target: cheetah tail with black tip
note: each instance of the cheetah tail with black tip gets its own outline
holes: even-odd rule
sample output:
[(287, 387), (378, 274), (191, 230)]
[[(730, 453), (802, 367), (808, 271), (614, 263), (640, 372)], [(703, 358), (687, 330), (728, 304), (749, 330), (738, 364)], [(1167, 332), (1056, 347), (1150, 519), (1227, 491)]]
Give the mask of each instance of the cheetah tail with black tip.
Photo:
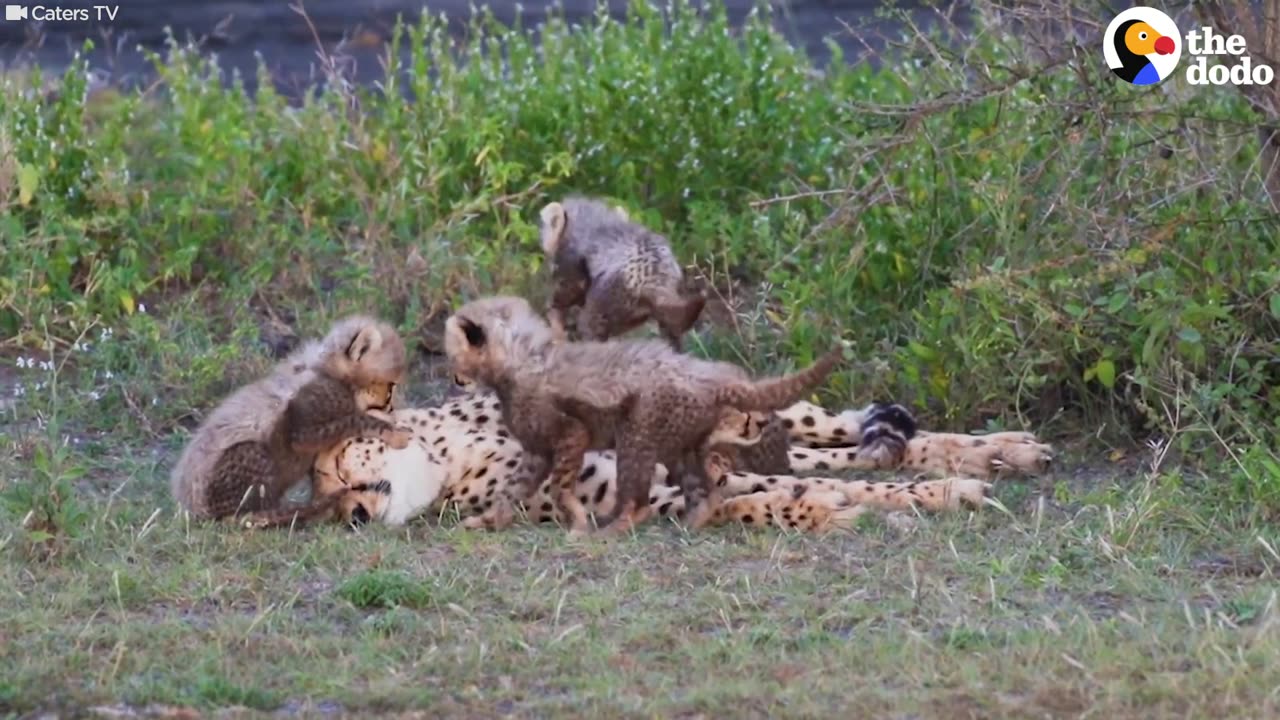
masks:
[(730, 384), (717, 389), (715, 399), (718, 404), (746, 411), (776, 411), (792, 405), (825, 380), (843, 359), (843, 350), (838, 348), (825, 354), (809, 367), (791, 374), (767, 379)]

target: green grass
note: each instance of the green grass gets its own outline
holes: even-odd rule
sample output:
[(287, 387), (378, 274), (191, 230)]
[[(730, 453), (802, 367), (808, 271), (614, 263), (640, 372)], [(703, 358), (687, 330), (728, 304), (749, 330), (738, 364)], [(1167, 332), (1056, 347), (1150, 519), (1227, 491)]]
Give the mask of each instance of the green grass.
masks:
[(818, 538), (726, 529), (691, 537), (674, 526), (654, 526), (616, 544), (573, 544), (552, 527), (485, 535), (426, 523), (354, 533), (336, 527), (258, 534), (186, 525), (167, 510), (149, 486), (91, 524), (55, 565), (10, 561), (3, 566), (5, 634), (0, 660), (12, 710), (109, 704), (260, 708), (339, 706), (349, 713), (425, 710), (465, 716), (669, 717), (734, 710), (750, 717), (805, 717), (854, 711), (884, 717), (1132, 717), (1259, 717), (1275, 712), (1277, 683), (1276, 532), (1251, 530), (1228, 515), (1207, 526), (1174, 476), (1132, 481), (1128, 470), (1065, 482), (1056, 502), (1014, 480), (997, 493), (1012, 511), (931, 519), (907, 533), (873, 520), (854, 533)]
[[(415, 49), (386, 97), (370, 87), (311, 95), (298, 104), (214, 82), (216, 67), (180, 45), (153, 59), (160, 80), (146, 90), (87, 92), (79, 66), (56, 79), (12, 71), (0, 79), (0, 642), (0, 712), (65, 711), (112, 703), (313, 713), (427, 710), (465, 716), (663, 717), (864, 715), (882, 717), (1260, 717), (1277, 711), (1275, 572), (1280, 546), (1280, 423), (1280, 226), (1258, 179), (1254, 114), (1231, 88), (1127, 89), (1104, 69), (1092, 45), (1072, 49), (984, 19), (960, 55), (912, 36), (880, 70), (836, 61), (821, 74), (773, 32), (763, 11), (735, 36), (718, 8), (703, 16), (678, 3), (668, 32), (655, 9), (637, 3), (625, 23), (598, 18), (583, 29), (552, 22), (535, 34), (480, 18), (453, 48), (438, 18), (408, 19), (392, 40)], [(715, 297), (691, 351), (768, 371), (809, 362), (840, 334), (862, 360), (834, 376), (817, 398), (838, 409), (886, 396), (910, 405), (929, 430), (1033, 429), (1067, 452), (1049, 477), (1000, 484), (1001, 510), (928, 520), (906, 535), (875, 520), (853, 534), (818, 539), (732, 529), (691, 536), (657, 525), (618, 545), (572, 545), (552, 527), (483, 535), (421, 522), (404, 531), (249, 533), (180, 521), (167, 491), (167, 473), (190, 428), (227, 392), (263, 371), (276, 355), (347, 311), (377, 312), (399, 326), (415, 351), (410, 401), (421, 406), (441, 397), (439, 328), (450, 309), (481, 294), (546, 292), (535, 233), (538, 208), (573, 190), (607, 196), (662, 233)]]

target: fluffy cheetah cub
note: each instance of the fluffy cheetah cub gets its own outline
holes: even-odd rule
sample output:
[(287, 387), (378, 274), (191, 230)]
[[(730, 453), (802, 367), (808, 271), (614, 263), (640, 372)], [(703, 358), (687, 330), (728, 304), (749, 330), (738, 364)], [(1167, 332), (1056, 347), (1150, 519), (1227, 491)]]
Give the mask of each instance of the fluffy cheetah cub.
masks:
[[(343, 440), (360, 435), (382, 438), (392, 448), (405, 448), (412, 437), (410, 430), (394, 427), (388, 420), (394, 390), (406, 372), (406, 352), (402, 339), (390, 325), (365, 316), (352, 316), (337, 322), (322, 341), (311, 341), (276, 366), (268, 376), (238, 390), (219, 405), (196, 430), (171, 472), (170, 489), (181, 507), (200, 519), (218, 519), (250, 513), (249, 526), (262, 526), (286, 522), (295, 515), (281, 507), (282, 495), (293, 484), (308, 477), (317, 453)], [(318, 498), (299, 517), (307, 518), (331, 512), (336, 498)]]
[[(827, 377), (842, 355), (832, 352), (810, 368), (790, 376), (753, 381), (742, 368), (729, 363), (703, 360), (678, 353), (662, 341), (556, 342), (548, 325), (522, 297), (483, 298), (461, 307), (446, 323), (444, 345), (454, 373), (493, 389), (498, 396), (505, 422), (525, 450), (512, 487), (515, 496), (495, 505), (489, 516), (476, 521), (483, 527), (503, 527), (511, 521), (511, 501), (524, 501), (552, 471), (575, 535), (586, 531), (586, 513), (572, 492), (586, 451), (617, 447), (619, 502), (600, 523), (611, 535), (647, 518), (647, 496), (655, 464), (684, 469), (710, 495), (715, 494), (699, 463), (685, 462), (723, 438), (713, 434), (725, 424), (726, 411), (765, 412), (785, 407)], [(692, 525), (699, 526), (706, 513), (693, 513)]]
[(570, 308), (581, 306), (577, 327), (581, 339), (602, 341), (628, 332), (652, 319), (675, 350), (681, 350), (681, 337), (694, 325), (706, 302), (702, 294), (683, 291), (684, 273), (665, 238), (630, 220), (624, 211), (594, 199), (572, 196), (545, 206), (540, 213), (542, 248), (551, 265), (553, 289), (547, 317), (558, 339), (567, 339), (564, 317)]
[[(661, 463), (679, 478), (686, 505), (685, 523), (695, 530), (704, 526), (720, 502), (719, 493), (705, 472), (705, 453), (723, 443), (725, 412), (755, 411), (758, 428), (750, 443), (733, 443), (750, 446), (759, 441), (772, 412), (787, 407), (825, 380), (842, 358), (842, 351), (831, 351), (808, 368), (786, 376), (753, 381), (740, 366), (681, 355), (659, 341), (610, 342), (562, 345), (559, 363), (549, 385), (556, 408), (579, 421), (578, 440), (585, 437), (584, 428), (610, 424), (616, 430), (618, 503), (599, 523), (604, 534), (617, 534), (645, 521), (651, 514), (648, 498), (652, 465)], [(563, 468), (564, 477), (576, 477), (581, 462)], [(589, 368), (600, 368), (606, 371), (593, 375)], [(565, 458), (582, 457), (579, 452)]]

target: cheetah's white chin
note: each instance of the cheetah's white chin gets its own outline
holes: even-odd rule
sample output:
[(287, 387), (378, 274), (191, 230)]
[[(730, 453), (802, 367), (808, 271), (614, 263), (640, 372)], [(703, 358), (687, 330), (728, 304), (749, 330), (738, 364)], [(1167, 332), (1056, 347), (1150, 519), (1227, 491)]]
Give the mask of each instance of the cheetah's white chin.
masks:
[(391, 491), (379, 520), (386, 524), (395, 526), (402, 525), (419, 515), (434, 503), (441, 493), (443, 486), (443, 476), (437, 464), (431, 462), (426, 447), (416, 440), (403, 449), (386, 451), (382, 478), (390, 483)]

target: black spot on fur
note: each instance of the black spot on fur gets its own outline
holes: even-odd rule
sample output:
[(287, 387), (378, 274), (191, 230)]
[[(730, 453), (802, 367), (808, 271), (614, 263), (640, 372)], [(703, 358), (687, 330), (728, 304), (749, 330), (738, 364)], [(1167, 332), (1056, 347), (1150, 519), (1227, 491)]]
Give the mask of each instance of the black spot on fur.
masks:
[(751, 493), (757, 493), (764, 492), (766, 488), (764, 484), (760, 483), (755, 483), (751, 488)]
[(783, 420), (784, 427), (789, 430), (794, 428), (794, 422), (791, 418), (787, 418)]
[(579, 477), (580, 480), (586, 480), (594, 476), (597, 470), (596, 465), (589, 465), (582, 470)]
[(803, 416), (801, 423), (806, 427), (814, 427), (816, 423), (812, 416)]
[(658, 515), (667, 515), (670, 511), (672, 503), (670, 502), (666, 502), (659, 506), (658, 511)]
[(479, 424), (483, 424), (487, 423), (490, 419), (488, 415), (482, 414), (476, 417), (476, 422)]
[(488, 467), (482, 467), (475, 473), (475, 479), (478, 480), (482, 479), (488, 472)]
[(837, 427), (832, 429), (832, 434), (836, 437), (843, 437), (848, 433), (845, 429), (841, 427)]
[(542, 512), (546, 513), (550, 513), (553, 511), (554, 507), (551, 502), (547, 501), (542, 504), (541, 508)]
[(514, 459), (506, 461), (506, 467), (513, 469), (518, 466), (518, 460)]
[(595, 502), (598, 506), (601, 502), (602, 503), (607, 493), (608, 487), (606, 483), (601, 483), (595, 495)]
[(985, 445), (986, 441), (980, 438), (974, 438), (971, 444), (972, 447), (981, 447)]

